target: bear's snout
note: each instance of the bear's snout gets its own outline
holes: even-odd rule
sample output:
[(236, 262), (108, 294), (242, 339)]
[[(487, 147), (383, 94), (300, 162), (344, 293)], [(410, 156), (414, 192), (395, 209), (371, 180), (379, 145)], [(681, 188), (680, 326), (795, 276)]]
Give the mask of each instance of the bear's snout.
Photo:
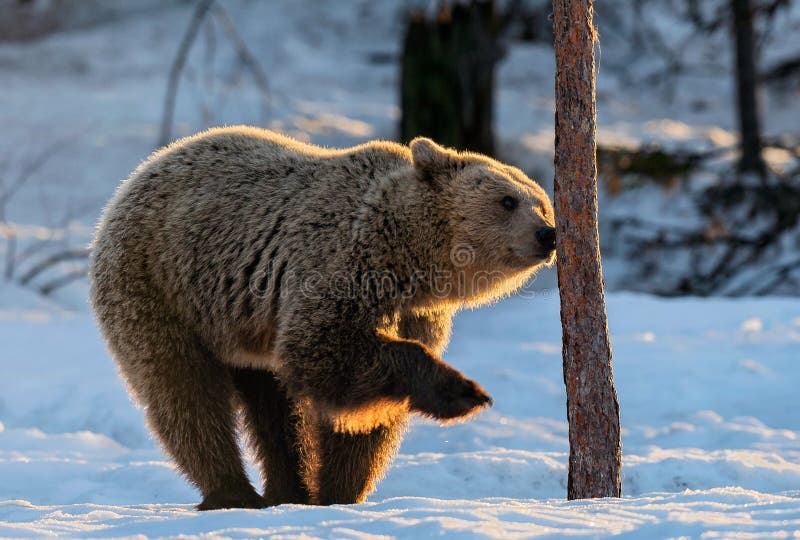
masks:
[(548, 252), (552, 252), (555, 248), (556, 236), (556, 229), (552, 227), (544, 227), (537, 230), (535, 234), (537, 240), (544, 250)]

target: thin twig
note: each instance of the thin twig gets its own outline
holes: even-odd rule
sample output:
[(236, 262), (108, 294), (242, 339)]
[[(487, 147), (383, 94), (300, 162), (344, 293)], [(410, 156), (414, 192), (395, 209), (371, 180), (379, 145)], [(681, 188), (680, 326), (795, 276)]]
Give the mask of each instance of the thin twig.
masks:
[(88, 248), (75, 249), (67, 250), (55, 253), (47, 257), (32, 267), (24, 274), (20, 277), (19, 282), (22, 285), (26, 285), (37, 276), (58, 263), (70, 260), (78, 260), (88, 258), (89, 252)]
[[(46, 225), (52, 229), (67, 229), (69, 222), (84, 216), (89, 212), (94, 212), (101, 201), (95, 198), (91, 198), (83, 203), (69, 207), (59, 219), (55, 221), (48, 221), (50, 222)], [(52, 247), (60, 245), (66, 247), (68, 244), (68, 238), (66, 234), (58, 238), (49, 237), (30, 242), (27, 247), (18, 251), (16, 256), (17, 264), (21, 264), (47, 247)]]
[(85, 265), (76, 270), (69, 272), (51, 280), (40, 286), (38, 289), (42, 295), (47, 296), (55, 290), (64, 286), (72, 282), (83, 278), (87, 276), (89, 271), (88, 265)]
[[(5, 266), (3, 274), (6, 280), (11, 280), (14, 274), (17, 260), (16, 250), (18, 246), (16, 229), (7, 221), (6, 211), (8, 204), (17, 192), (54, 156), (60, 151), (76, 140), (73, 133), (69, 138), (65, 137), (52, 142), (44, 147), (42, 151), (23, 165), (16, 179), (7, 185), (3, 184), (3, 188), (0, 194), (0, 225), (4, 225), (6, 230), (5, 234), (7, 247), (5, 255)], [(7, 166), (3, 168), (7, 170)]]
[(7, 225), (6, 244), (7, 247), (6, 252), (6, 263), (4, 273), (4, 278), (6, 281), (10, 281), (14, 275), (16, 258), (17, 244), (17, 234), (11, 225)]
[(173, 121), (176, 96), (181, 74), (186, 62), (187, 57), (202, 22), (215, 0), (199, 0), (196, 6), (191, 20), (183, 36), (170, 70), (165, 98), (160, 134), (158, 141), (158, 146), (164, 146), (170, 141)]
[(9, 184), (0, 195), (0, 208), (5, 208), (7, 204), (20, 188), (26, 183), (53, 157), (61, 150), (66, 147), (75, 140), (73, 133), (69, 137), (62, 138), (52, 142), (45, 147), (38, 155), (31, 159), (21, 168), (20, 172), (15, 181)]
[(262, 113), (265, 119), (269, 117), (270, 111), (270, 94), (268, 80), (260, 64), (254, 55), (250, 51), (236, 28), (234, 23), (226, 11), (221, 5), (217, 4), (213, 9), (214, 15), (233, 44), (235, 48), (240, 61), (250, 72), (260, 92), (262, 100)]

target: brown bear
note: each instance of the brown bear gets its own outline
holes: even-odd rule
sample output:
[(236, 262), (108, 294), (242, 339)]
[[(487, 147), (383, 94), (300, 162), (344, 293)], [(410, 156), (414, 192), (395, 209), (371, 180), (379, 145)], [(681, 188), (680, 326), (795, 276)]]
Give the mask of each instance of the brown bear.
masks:
[[(364, 501), (395, 451), (410, 412), (447, 422), (466, 418), (492, 403), (482, 388), (440, 359), (450, 335), (452, 315), (461, 307), (492, 301), (519, 288), (537, 268), (554, 260), (553, 208), (545, 192), (521, 171), (484, 156), (447, 150), (421, 137), (408, 146), (387, 142), (372, 142), (342, 150), (323, 149), (254, 127), (217, 128), (179, 141), (153, 154), (121, 185), (103, 213), (94, 240), (91, 264), (91, 299), (102, 333), (134, 397), (145, 408), (148, 424), (181, 471), (203, 494), (199, 509), (235, 507), (255, 508), (284, 503), (354, 503)], [(265, 485), (263, 497), (248, 482), (237, 442), (237, 412), (261, 468)]]

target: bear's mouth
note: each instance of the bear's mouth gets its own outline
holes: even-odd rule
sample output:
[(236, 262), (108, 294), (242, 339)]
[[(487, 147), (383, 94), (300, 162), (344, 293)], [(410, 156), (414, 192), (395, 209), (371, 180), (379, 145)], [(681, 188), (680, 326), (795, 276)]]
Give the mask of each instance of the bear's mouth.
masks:
[(555, 250), (548, 250), (534, 249), (526, 253), (522, 253), (518, 250), (512, 248), (510, 251), (514, 259), (513, 266), (523, 268), (527, 268), (542, 265), (551, 265), (555, 260)]
[(550, 265), (554, 263), (556, 258), (556, 249), (551, 250), (546, 252), (541, 252), (539, 256), (545, 265)]

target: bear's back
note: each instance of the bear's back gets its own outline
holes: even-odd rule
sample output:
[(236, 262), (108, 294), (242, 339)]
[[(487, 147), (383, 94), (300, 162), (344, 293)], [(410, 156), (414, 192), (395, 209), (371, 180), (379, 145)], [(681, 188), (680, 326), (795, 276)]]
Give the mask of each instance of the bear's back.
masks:
[[(280, 279), (302, 277), (305, 272), (323, 270), (326, 264), (340, 268), (352, 234), (351, 230), (366, 192), (385, 174), (409, 164), (407, 148), (389, 143), (371, 143), (350, 149), (330, 150), (309, 145), (257, 128), (238, 127), (216, 129), (182, 140), (151, 155), (120, 188), (107, 207), (97, 231), (93, 257), (93, 296), (120, 295), (135, 290), (158, 295), (184, 319), (201, 326), (213, 338), (216, 332), (221, 340), (232, 326), (274, 318), (278, 291), (286, 285)], [(243, 328), (242, 334), (253, 334), (253, 329)]]

